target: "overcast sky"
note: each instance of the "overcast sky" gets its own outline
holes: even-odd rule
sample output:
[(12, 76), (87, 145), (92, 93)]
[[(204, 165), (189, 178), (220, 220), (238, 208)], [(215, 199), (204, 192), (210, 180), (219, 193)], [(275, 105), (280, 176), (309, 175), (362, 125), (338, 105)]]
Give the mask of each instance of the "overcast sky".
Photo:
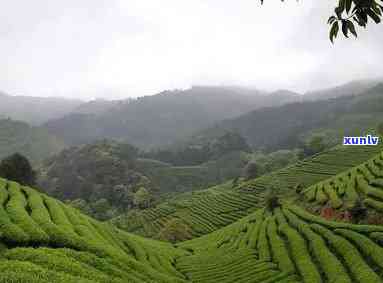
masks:
[(13, 94), (41, 96), (64, 96), (88, 99), (93, 97), (120, 98), (153, 94), (164, 89), (185, 88), (195, 84), (230, 85), (246, 85), (268, 90), (286, 88), (301, 92), (307, 90), (330, 86), (354, 79), (381, 76), (382, 72), (383, 28), (379, 25), (371, 25), (366, 31), (360, 30), (358, 40), (339, 39), (334, 46), (329, 43), (326, 21), (335, 4), (335, 0), (304, 0), (297, 2), (292, 0), (282, 3), (276, 0), (267, 0), (263, 6), (256, 0), (67, 0), (14, 0), (2, 2), (0, 12), (0, 90)]

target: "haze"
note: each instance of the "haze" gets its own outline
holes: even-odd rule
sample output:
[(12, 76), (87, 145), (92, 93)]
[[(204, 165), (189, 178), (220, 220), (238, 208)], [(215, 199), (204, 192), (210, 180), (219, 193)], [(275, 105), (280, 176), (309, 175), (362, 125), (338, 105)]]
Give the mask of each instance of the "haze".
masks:
[(382, 72), (382, 47), (383, 37), (379, 26), (372, 25), (366, 30), (359, 30), (358, 40), (339, 38), (333, 46), (328, 39), (327, 19), (335, 5), (335, 1), (322, 1), (306, 0), (299, 2), (291, 0), (284, 3), (273, 0), (267, 0), (263, 6), (256, 0), (231, 1), (221, 0), (165, 0), (161, 1), (147, 0), (103, 1), (99, 0), (67, 1), (40, 0), (30, 1), (14, 0), (3, 3), (0, 13), (0, 90), (11, 94), (41, 96), (61, 96), (88, 99), (97, 97), (111, 99), (149, 95), (165, 89), (184, 88), (197, 84), (222, 85), (230, 84), (249, 86), (270, 90), (285, 88), (300, 92), (323, 87), (328, 87), (351, 80), (380, 76)]

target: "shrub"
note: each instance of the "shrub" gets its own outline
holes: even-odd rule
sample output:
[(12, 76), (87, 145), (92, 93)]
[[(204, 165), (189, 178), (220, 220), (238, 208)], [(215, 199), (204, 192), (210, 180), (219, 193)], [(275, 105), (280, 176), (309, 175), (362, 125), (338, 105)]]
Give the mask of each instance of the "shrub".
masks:
[(7, 157), (0, 162), (0, 176), (9, 180), (17, 182), (23, 185), (28, 185), (33, 186), (36, 182), (36, 175), (29, 162), (27, 158), (22, 155), (18, 153), (16, 153)]
[(191, 230), (189, 226), (185, 224), (182, 220), (175, 218), (173, 218), (165, 224), (163, 228), (161, 230), (158, 236), (159, 239), (169, 241), (173, 243), (180, 241), (186, 240), (192, 238)]
[(343, 238), (336, 235), (324, 227), (317, 224), (312, 224), (311, 227), (317, 232), (323, 236), (329, 243), (332, 248), (341, 256), (347, 267), (350, 271), (353, 277), (359, 282), (368, 282), (375, 283), (382, 282), (380, 278), (367, 264), (363, 259), (357, 249), (353, 245)]
[(362, 220), (366, 218), (367, 214), (367, 208), (364, 206), (362, 201), (358, 198), (356, 202), (354, 204), (349, 210), (351, 217), (353, 223), (358, 223)]
[(286, 236), (290, 247), (291, 254), (293, 258), (295, 265), (303, 279), (304, 282), (322, 282), (321, 277), (315, 265), (312, 261), (306, 245), (305, 241), (297, 231), (286, 224), (279, 226), (279, 230)]

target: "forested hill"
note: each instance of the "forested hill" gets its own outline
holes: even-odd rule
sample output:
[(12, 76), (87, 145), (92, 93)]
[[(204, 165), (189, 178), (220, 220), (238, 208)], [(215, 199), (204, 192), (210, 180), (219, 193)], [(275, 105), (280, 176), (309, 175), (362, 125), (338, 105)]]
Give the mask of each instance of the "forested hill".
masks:
[(38, 97), (18, 96), (8, 95), (4, 93), (0, 92), (0, 116), (4, 118), (10, 117), (11, 119), (24, 121), (34, 125), (39, 125), (49, 120), (61, 117), (71, 112), (84, 102), (80, 100), (59, 98)]
[(251, 90), (234, 87), (194, 87), (186, 90), (167, 91), (154, 95), (121, 101), (103, 113), (91, 114), (85, 112), (71, 114), (59, 119), (48, 122), (44, 125), (50, 132), (60, 137), (68, 144), (78, 144), (91, 142), (103, 138), (123, 139), (142, 148), (146, 148), (169, 144), (180, 138), (187, 136), (196, 131), (207, 127), (220, 120), (234, 117), (254, 109), (269, 106), (276, 106), (298, 100), (300, 96), (295, 93), (285, 91), (267, 94), (255, 90)]
[(143, 154), (138, 149), (131, 145), (110, 140), (105, 140), (85, 145), (68, 148), (44, 161), (38, 169), (38, 183), (45, 192), (62, 200), (69, 200), (79, 208), (99, 219), (105, 219), (113, 217), (134, 208), (146, 208), (153, 205), (165, 195), (188, 191), (203, 189), (239, 176), (252, 154), (244, 151), (249, 148), (244, 145), (233, 144), (230, 148), (224, 138), (220, 143), (216, 143), (216, 147), (211, 147), (211, 153), (219, 156), (212, 155), (203, 163), (196, 165), (179, 166), (149, 158), (142, 158)]
[(187, 144), (191, 145), (195, 144), (199, 144), (204, 140), (214, 138), (228, 131), (236, 131), (243, 136), (252, 147), (256, 149), (263, 148), (267, 150), (273, 150), (283, 148), (293, 148), (299, 146), (306, 137), (315, 134), (322, 134), (325, 140), (334, 140), (339, 143), (343, 135), (356, 135), (365, 132), (374, 127), (383, 120), (383, 84), (379, 84), (358, 95), (346, 96), (324, 100), (298, 102), (276, 107), (259, 109), (233, 119), (229, 119), (218, 123), (213, 127), (208, 128), (193, 135), (193, 137), (180, 144)]
[(51, 155), (60, 152), (64, 147), (64, 143), (57, 138), (51, 135), (44, 129), (39, 127), (31, 126), (24, 122), (7, 119), (0, 119), (0, 159), (17, 152), (23, 154), (35, 164), (40, 162)]

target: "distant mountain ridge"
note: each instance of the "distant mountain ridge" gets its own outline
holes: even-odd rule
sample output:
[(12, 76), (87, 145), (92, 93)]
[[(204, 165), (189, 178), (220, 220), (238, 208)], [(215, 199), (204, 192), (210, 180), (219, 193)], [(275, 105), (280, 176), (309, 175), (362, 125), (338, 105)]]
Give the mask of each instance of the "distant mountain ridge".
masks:
[(7, 119), (0, 119), (0, 159), (17, 152), (23, 154), (35, 164), (40, 162), (51, 155), (59, 152), (65, 147), (64, 143), (57, 138), (51, 135), (43, 128), (32, 126), (24, 122)]
[(196, 131), (207, 127), (220, 120), (235, 117), (257, 108), (277, 106), (296, 101), (300, 99), (298, 95), (286, 92), (273, 94), (266, 94), (256, 90), (252, 90), (235, 87), (216, 87), (196, 86), (186, 90), (165, 91), (153, 96), (148, 96), (116, 102), (114, 106), (109, 100), (103, 106), (101, 101), (97, 107), (106, 110), (99, 113), (90, 113), (86, 111), (77, 111), (81, 113), (72, 113), (61, 118), (47, 122), (44, 126), (52, 133), (60, 137), (67, 143), (73, 145), (91, 142), (103, 138), (120, 139), (144, 148), (156, 147), (169, 144)]
[(49, 120), (61, 117), (71, 112), (83, 103), (83, 100), (68, 99), (64, 98), (44, 97), (17, 96), (9, 95), (0, 91), (0, 117), (4, 118), (8, 117), (12, 119), (24, 121), (34, 125), (39, 125)]
[[(323, 130), (331, 131), (333, 138), (338, 138), (343, 135), (354, 134), (360, 133), (376, 126), (381, 121), (383, 121), (383, 83), (375, 84), (362, 93), (351, 95), (343, 95), (333, 98), (320, 100), (304, 99), (303, 97), (301, 102), (296, 102), (276, 107), (268, 107), (252, 111), (232, 119), (228, 119), (221, 121), (210, 127), (196, 133), (187, 139), (182, 140), (171, 146), (177, 148), (200, 143), (208, 139), (213, 139), (228, 131), (232, 131), (237, 132), (244, 137), (251, 146), (256, 149), (276, 150), (283, 148), (293, 148), (299, 145), (304, 136), (316, 131)], [(337, 88), (339, 95), (341, 88)]]

